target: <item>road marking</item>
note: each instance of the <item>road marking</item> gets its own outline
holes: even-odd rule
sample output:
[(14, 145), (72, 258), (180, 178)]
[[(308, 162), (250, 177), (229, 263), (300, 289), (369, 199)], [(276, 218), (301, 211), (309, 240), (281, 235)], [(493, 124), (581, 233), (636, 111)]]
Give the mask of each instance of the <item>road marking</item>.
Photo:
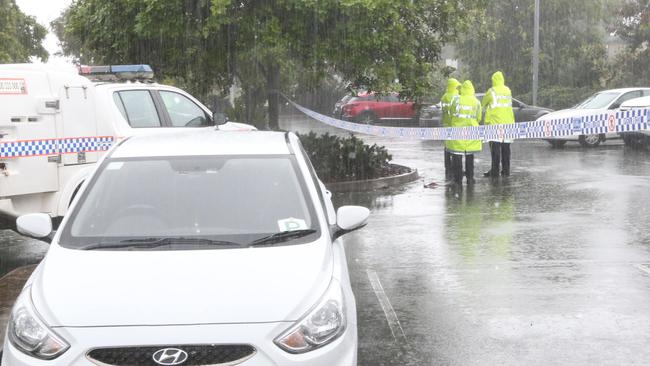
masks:
[(635, 267), (643, 272), (644, 272), (649, 275), (650, 275), (650, 268), (646, 265), (640, 264), (635, 265)]
[(374, 270), (367, 270), (367, 274), (371, 285), (375, 294), (384, 313), (389, 327), (396, 342), (399, 338), (408, 344), (405, 334), (397, 316), (382, 286), (378, 276)]

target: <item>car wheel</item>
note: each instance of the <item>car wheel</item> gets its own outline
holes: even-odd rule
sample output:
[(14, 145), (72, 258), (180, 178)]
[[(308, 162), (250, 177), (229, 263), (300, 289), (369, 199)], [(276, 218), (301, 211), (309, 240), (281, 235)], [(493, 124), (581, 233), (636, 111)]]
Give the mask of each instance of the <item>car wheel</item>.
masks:
[(579, 142), (581, 146), (586, 147), (594, 147), (598, 146), (601, 142), (605, 140), (605, 139), (604, 135), (600, 134), (591, 134), (589, 135), (580, 135), (579, 138)]
[(560, 148), (564, 146), (567, 142), (566, 140), (547, 140), (548, 143), (554, 148)]
[(374, 113), (367, 111), (360, 114), (357, 118), (357, 122), (361, 124), (368, 124), (366, 125), (375, 124), (377, 120), (377, 119)]

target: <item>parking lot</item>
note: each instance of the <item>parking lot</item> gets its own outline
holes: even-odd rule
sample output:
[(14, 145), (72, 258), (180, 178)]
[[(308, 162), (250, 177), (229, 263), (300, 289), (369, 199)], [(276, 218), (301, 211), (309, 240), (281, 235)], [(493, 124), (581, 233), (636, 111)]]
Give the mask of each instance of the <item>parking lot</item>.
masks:
[[(609, 141), (597, 148), (587, 149), (569, 143), (564, 149), (552, 149), (544, 141), (516, 142), (513, 147), (512, 177), (491, 181), (480, 177), (474, 189), (450, 190), (445, 187), (441, 143), (383, 139), (369, 136), (365, 141), (387, 146), (397, 163), (418, 169), (423, 179), (407, 186), (379, 191), (334, 195), (336, 205), (359, 204), (372, 209), (368, 227), (344, 237), (358, 309), (360, 365), (526, 365), (650, 364), (650, 262), (650, 191), (650, 153), (627, 149), (618, 141)], [(0, 233), (0, 275), (40, 260), (48, 247), (7, 230)], [(9, 284), (9, 280), (24, 278), (25, 270), (0, 280), (0, 324), (2, 328), (19, 281)], [(283, 128), (302, 132), (311, 131), (341, 133), (295, 115), (284, 119)], [(489, 151), (478, 155), (477, 173), (489, 169)], [(430, 182), (439, 183), (436, 189), (423, 188)]]

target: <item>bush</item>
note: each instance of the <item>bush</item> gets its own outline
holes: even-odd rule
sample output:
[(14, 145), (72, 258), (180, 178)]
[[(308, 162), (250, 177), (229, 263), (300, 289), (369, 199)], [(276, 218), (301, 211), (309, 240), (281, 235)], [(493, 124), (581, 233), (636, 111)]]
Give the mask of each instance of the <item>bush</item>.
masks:
[(333, 182), (372, 179), (384, 176), (389, 169), (392, 158), (385, 147), (375, 144), (371, 146), (366, 144), (360, 139), (352, 135), (344, 138), (326, 133), (321, 135), (311, 132), (306, 135), (298, 135), (319, 177), (325, 182)]

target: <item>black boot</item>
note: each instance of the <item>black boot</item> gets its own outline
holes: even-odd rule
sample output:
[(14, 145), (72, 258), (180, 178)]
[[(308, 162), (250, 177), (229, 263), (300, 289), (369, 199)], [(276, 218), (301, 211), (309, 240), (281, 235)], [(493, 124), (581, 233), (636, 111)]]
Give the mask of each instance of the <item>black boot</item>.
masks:
[(509, 176), (510, 174), (510, 166), (511, 152), (510, 143), (504, 143), (502, 144), (501, 145), (501, 162), (502, 168), (501, 175), (504, 176)]
[(462, 178), (463, 174), (462, 169), (462, 155), (452, 154), (452, 167), (451, 167), (453, 179), (453, 183), (458, 185), (462, 184)]
[(472, 186), (475, 182), (474, 175), (474, 155), (472, 154), (467, 154), (465, 157), (465, 172), (467, 180), (467, 184)]

